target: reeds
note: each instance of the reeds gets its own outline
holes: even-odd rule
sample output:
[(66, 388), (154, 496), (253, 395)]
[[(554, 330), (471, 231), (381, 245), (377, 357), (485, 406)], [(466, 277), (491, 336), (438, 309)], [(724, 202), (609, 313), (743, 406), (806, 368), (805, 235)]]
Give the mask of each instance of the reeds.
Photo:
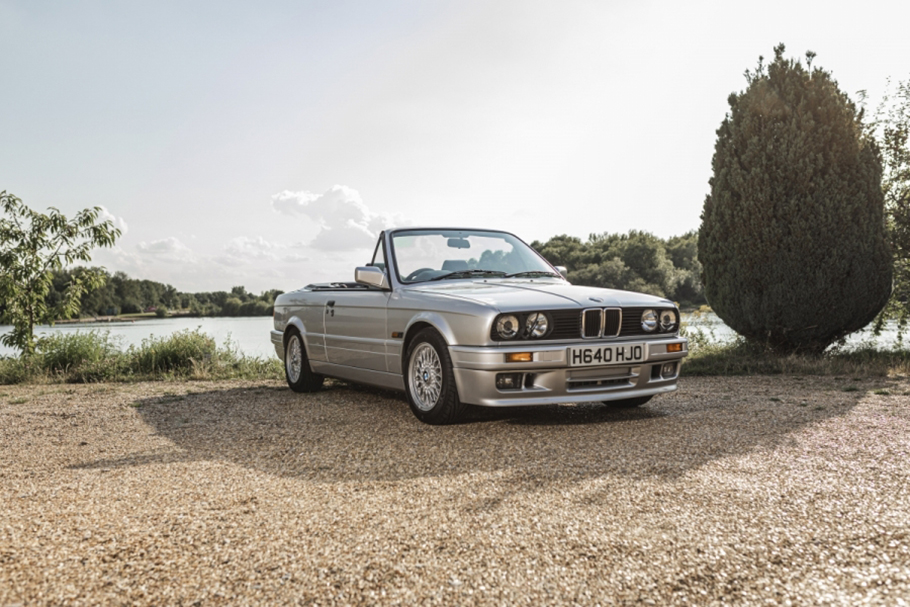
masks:
[(123, 349), (118, 340), (105, 331), (63, 333), (40, 338), (36, 352), (30, 357), (12, 357), (0, 358), (0, 383), (9, 384), (33, 381), (95, 382), (110, 381), (133, 381), (159, 379), (219, 379), (240, 378), (251, 379), (280, 378), (284, 375), (280, 360), (245, 356), (229, 340), (219, 347), (211, 337), (198, 330), (177, 332), (165, 337), (150, 337), (142, 341), (140, 345)]

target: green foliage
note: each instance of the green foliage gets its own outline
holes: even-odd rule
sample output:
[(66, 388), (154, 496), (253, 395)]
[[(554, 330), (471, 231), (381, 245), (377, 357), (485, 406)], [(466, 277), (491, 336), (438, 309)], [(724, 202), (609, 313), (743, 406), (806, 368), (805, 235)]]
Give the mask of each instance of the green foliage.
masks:
[(151, 337), (144, 339), (138, 348), (132, 348), (127, 352), (131, 360), (130, 368), (136, 373), (145, 374), (156, 374), (174, 372), (188, 372), (193, 370), (194, 366), (209, 360), (215, 355), (216, 349), (215, 340), (202, 332), (185, 330), (174, 333), (168, 336), (159, 338)]
[(11, 384), (32, 381), (60, 381), (77, 382), (126, 381), (150, 379), (221, 379), (234, 378), (257, 379), (280, 379), (284, 376), (282, 362), (276, 358), (247, 357), (239, 354), (235, 346), (229, 342), (218, 348), (212, 338), (198, 330), (180, 332), (161, 338), (147, 338), (140, 345), (121, 350), (117, 341), (106, 332), (85, 332), (63, 333), (38, 339), (36, 352), (31, 357), (0, 357), (0, 384)]
[(75, 332), (71, 333), (60, 333), (40, 338), (37, 343), (37, 356), (34, 362), (40, 369), (50, 374), (67, 376), (76, 381), (103, 381), (115, 377), (124, 370), (125, 365), (120, 352), (117, 340), (111, 338), (109, 332)]
[(545, 243), (535, 242), (531, 245), (553, 264), (567, 267), (569, 280), (576, 284), (630, 290), (662, 296), (690, 305), (699, 305), (704, 303), (700, 280), (701, 267), (696, 256), (697, 236), (694, 231), (665, 241), (647, 232), (633, 230), (626, 234), (592, 234), (586, 243), (577, 238), (565, 235), (553, 237)]
[(889, 234), (894, 261), (894, 289), (887, 311), (889, 316), (900, 318), (905, 324), (910, 316), (910, 81), (899, 83), (895, 94), (886, 96), (877, 112), (873, 130), (877, 133), (883, 158), (883, 178), (882, 183)]
[(47, 214), (36, 212), (24, 205), (20, 199), (4, 191), (0, 195), (0, 206), (5, 214), (0, 220), (0, 298), (3, 302), (3, 320), (13, 325), (12, 331), (0, 337), (0, 344), (17, 348), (26, 355), (32, 354), (35, 348), (34, 325), (39, 324), (52, 324), (56, 320), (78, 312), (83, 294), (103, 284), (105, 277), (99, 270), (82, 269), (72, 272), (63, 286), (62, 293), (52, 305), (48, 305), (48, 295), (54, 283), (54, 273), (78, 261), (88, 262), (93, 248), (113, 246), (120, 233), (110, 221), (97, 221), (101, 211), (99, 207), (80, 211), (71, 221), (55, 208), (49, 208)]
[(697, 254), (704, 267), (705, 294), (712, 308), (727, 325), (751, 341), (785, 353), (796, 352), (821, 353), (829, 344), (869, 324), (887, 302), (891, 287), (891, 262), (884, 231), (880, 152), (863, 127), (862, 115), (826, 71), (783, 58), (784, 46), (777, 46), (772, 64), (747, 73), (748, 89), (729, 97), (730, 111), (717, 132), (710, 193), (705, 200)]
[[(214, 292), (188, 293), (178, 292), (173, 286), (149, 280), (132, 279), (123, 272), (117, 272), (112, 275), (99, 268), (89, 270), (104, 278), (104, 282), (94, 290), (82, 294), (81, 303), (71, 315), (84, 317), (115, 316), (121, 314), (137, 314), (153, 308), (160, 317), (159, 310), (164, 309), (166, 313), (172, 313), (197, 316), (272, 316), (274, 300), (283, 291), (270, 289), (257, 296), (246, 291), (244, 287), (234, 287), (231, 292)], [(54, 272), (52, 284), (45, 300), (48, 307), (55, 306), (65, 298), (66, 287), (76, 274), (87, 271), (78, 267)], [(4, 305), (0, 301), (0, 314)]]

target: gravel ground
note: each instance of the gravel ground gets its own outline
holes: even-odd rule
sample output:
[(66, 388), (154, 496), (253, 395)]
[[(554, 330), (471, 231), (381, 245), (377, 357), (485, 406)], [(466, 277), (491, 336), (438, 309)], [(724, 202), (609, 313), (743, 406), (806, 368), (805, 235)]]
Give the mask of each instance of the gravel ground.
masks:
[(0, 386), (0, 606), (20, 604), (632, 604), (908, 604), (910, 596), (910, 381), (807, 377), (683, 378), (678, 393), (659, 397), (638, 410), (615, 411), (603, 406), (568, 406), (515, 410), (477, 410), (465, 424), (441, 428), (419, 424), (398, 396), (336, 383), (316, 395), (295, 395), (277, 382), (167, 383), (92, 385)]

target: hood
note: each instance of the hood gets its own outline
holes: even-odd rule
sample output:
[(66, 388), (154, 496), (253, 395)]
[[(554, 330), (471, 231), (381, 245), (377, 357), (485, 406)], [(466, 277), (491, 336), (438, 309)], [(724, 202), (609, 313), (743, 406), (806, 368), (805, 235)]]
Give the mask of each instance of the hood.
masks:
[(666, 305), (675, 305), (670, 300), (645, 294), (619, 290), (573, 285), (560, 280), (518, 279), (475, 279), (432, 282), (403, 287), (405, 291), (467, 300), (495, 308), (501, 312), (524, 311), (538, 309), (545, 310), (598, 307), (632, 307)]

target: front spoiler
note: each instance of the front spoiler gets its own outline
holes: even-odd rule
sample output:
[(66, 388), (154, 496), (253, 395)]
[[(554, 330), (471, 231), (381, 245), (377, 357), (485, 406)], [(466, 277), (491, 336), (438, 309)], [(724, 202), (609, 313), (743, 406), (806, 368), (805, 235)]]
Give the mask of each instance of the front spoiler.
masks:
[[(521, 406), (620, 400), (676, 391), (681, 359), (688, 355), (686, 339), (674, 337), (664, 340), (648, 341), (648, 356), (644, 361), (628, 365), (610, 365), (587, 367), (569, 367), (566, 358), (567, 347), (581, 345), (576, 343), (555, 345), (513, 346), (505, 348), (473, 347), (449, 347), (460, 400), (470, 404), (493, 407)], [(499, 390), (496, 386), (496, 375), (505, 372), (522, 374), (521, 389)], [(533, 352), (533, 361), (525, 363), (505, 363), (505, 354), (511, 352)], [(666, 362), (677, 362), (675, 373), (670, 376), (662, 376), (659, 369)], [(666, 345), (682, 343), (682, 352), (668, 353)], [(584, 345), (601, 345), (608, 342), (588, 342)]]

